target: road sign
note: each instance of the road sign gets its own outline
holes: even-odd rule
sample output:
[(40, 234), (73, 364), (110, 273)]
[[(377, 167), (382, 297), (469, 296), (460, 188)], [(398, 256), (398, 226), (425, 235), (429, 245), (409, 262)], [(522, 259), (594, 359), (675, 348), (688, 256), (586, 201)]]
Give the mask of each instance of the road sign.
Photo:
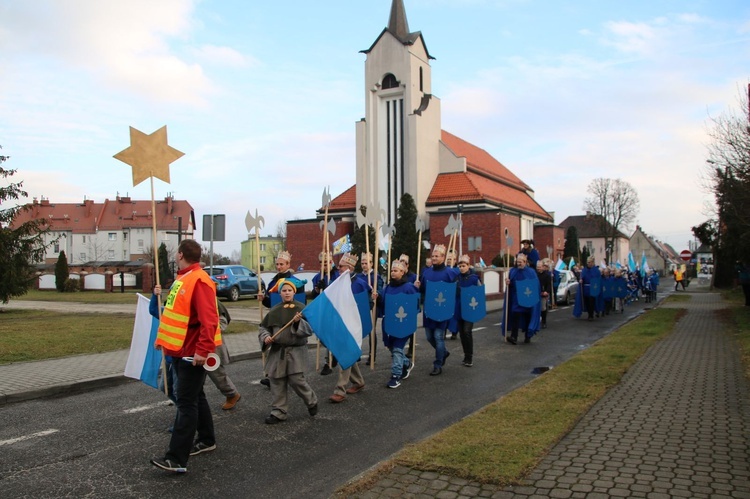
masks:
[(692, 252), (688, 250), (683, 250), (680, 254), (680, 256), (682, 260), (687, 262), (691, 260), (692, 256)]

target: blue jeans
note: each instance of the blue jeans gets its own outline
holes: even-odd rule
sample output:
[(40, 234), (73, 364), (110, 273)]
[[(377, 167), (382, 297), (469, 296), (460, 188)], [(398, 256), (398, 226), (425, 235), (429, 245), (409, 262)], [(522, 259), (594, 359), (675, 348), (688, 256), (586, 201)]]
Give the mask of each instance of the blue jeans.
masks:
[(433, 366), (435, 369), (442, 368), (446, 354), (445, 341), (445, 329), (435, 328), (434, 329), (425, 327), (426, 338), (428, 342), (435, 350), (435, 359), (433, 362)]
[(405, 356), (403, 348), (391, 348), (392, 358), (391, 375), (399, 378), (399, 379), (403, 377), (403, 374), (406, 368), (410, 365), (410, 361)]

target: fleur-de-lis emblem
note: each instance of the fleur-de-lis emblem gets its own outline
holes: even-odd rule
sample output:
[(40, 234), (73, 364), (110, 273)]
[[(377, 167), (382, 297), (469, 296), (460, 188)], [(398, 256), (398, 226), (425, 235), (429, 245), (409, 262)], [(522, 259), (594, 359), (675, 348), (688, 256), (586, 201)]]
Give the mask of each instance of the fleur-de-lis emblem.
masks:
[(255, 218), (250, 213), (248, 209), (245, 219), (245, 224), (248, 232), (254, 231), (258, 232), (264, 227), (265, 221), (263, 217), (258, 215), (257, 207), (255, 213)]
[(470, 302), (467, 304), (474, 310), (476, 310), (476, 307), (479, 306), (479, 302), (476, 299), (476, 297), (472, 296), (472, 298)]
[(398, 320), (399, 318), (399, 322), (403, 322), (403, 321), (408, 315), (405, 311), (403, 307), (404, 306), (400, 306), (397, 313), (396, 312), (395, 316)]
[(438, 306), (442, 306), (447, 300), (444, 297), (442, 292), (439, 292), (436, 298), (435, 297), (435, 302), (436, 302)]
[(532, 291), (528, 285), (525, 289), (524, 294), (525, 294), (527, 298), (534, 293)]

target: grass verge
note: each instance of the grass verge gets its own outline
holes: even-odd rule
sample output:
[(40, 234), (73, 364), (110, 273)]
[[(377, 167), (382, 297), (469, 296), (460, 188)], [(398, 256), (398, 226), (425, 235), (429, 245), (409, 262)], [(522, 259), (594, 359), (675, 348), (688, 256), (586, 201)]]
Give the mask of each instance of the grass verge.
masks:
[[(401, 465), (424, 471), (435, 471), (474, 481), (504, 485), (518, 483), (521, 478), (533, 469), (543, 457), (612, 386), (617, 384), (626, 371), (651, 345), (671, 332), (676, 321), (686, 312), (682, 309), (657, 308), (643, 315), (542, 376), (424, 441), (408, 446), (383, 467)], [(365, 476), (362, 481), (351, 484), (337, 492), (338, 497), (360, 492), (373, 478)]]
[[(7, 309), (0, 314), (0, 364), (57, 358), (75, 355), (97, 353), (129, 348), (132, 336), (134, 318), (133, 314), (62, 314), (51, 311)], [(257, 326), (242, 321), (232, 321), (224, 334), (230, 334), (257, 330)]]
[(744, 305), (745, 301), (743, 291), (739, 290), (721, 292), (723, 297), (729, 303), (730, 308), (723, 311), (723, 320), (728, 324), (731, 329), (731, 333), (740, 347), (745, 375), (750, 381), (750, 308)]

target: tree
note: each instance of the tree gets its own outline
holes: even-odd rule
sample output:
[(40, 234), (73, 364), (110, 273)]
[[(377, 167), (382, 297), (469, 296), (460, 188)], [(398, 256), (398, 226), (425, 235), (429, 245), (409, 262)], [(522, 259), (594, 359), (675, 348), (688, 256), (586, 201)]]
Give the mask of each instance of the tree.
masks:
[(69, 270), (67, 258), (63, 249), (60, 253), (57, 261), (55, 267), (55, 281), (56, 289), (60, 292), (64, 292), (66, 283), (69, 277)]
[(285, 221), (282, 220), (277, 223), (276, 230), (276, 237), (281, 238), (284, 242), (286, 239), (287, 229), (287, 225)]
[[(213, 264), (216, 265), (230, 265), (230, 258), (223, 255), (219, 253), (214, 251)], [(204, 263), (206, 266), (210, 265), (211, 255), (209, 247), (203, 246), (202, 249), (200, 261)]]
[(711, 119), (710, 140), (704, 182), (708, 190), (714, 194), (716, 204), (712, 218), (693, 228), (693, 232), (702, 242), (711, 243), (714, 253), (714, 284), (718, 287), (727, 287), (733, 284), (735, 262), (739, 260), (750, 263), (750, 212), (747, 208), (750, 204), (750, 113), (744, 114), (749, 110), (750, 86), (748, 84), (748, 96), (740, 92), (739, 102), (741, 113), (726, 113)]
[(577, 232), (577, 228), (574, 226), (569, 226), (566, 232), (563, 258), (566, 259), (570, 257), (579, 258), (579, 240)]
[[(3, 207), (0, 211), (0, 302), (7, 303), (13, 297), (21, 296), (26, 293), (35, 278), (36, 269), (33, 264), (44, 260), (46, 247), (44, 238), (48, 231), (46, 220), (40, 219), (28, 221), (17, 226), (13, 226), (13, 220), (21, 211), (30, 209), (30, 205), (22, 206), (17, 205), (9, 208)], [(17, 182), (0, 188), (0, 207), (8, 200), (15, 200), (28, 195), (22, 188), (23, 182)], [(5, 179), (14, 175), (17, 170), (6, 170), (2, 166), (9, 157), (0, 155), (0, 178)], [(48, 244), (54, 244), (55, 240)]]
[(419, 242), (419, 235), (416, 229), (416, 220), (418, 216), (418, 212), (412, 196), (408, 193), (404, 193), (402, 197), (397, 212), (397, 218), (394, 224), (395, 228), (395, 235), (393, 239), (392, 250), (392, 259), (396, 259), (402, 254), (409, 255), (410, 269), (413, 273), (417, 266), (417, 253)]
[(634, 222), (639, 211), (639, 199), (636, 191), (631, 184), (620, 179), (597, 178), (588, 186), (588, 191), (591, 196), (584, 200), (584, 210), (595, 215), (598, 224), (605, 241), (605, 246), (608, 250), (607, 258), (611, 260), (611, 253), (615, 247), (615, 241), (621, 229), (627, 228)]

